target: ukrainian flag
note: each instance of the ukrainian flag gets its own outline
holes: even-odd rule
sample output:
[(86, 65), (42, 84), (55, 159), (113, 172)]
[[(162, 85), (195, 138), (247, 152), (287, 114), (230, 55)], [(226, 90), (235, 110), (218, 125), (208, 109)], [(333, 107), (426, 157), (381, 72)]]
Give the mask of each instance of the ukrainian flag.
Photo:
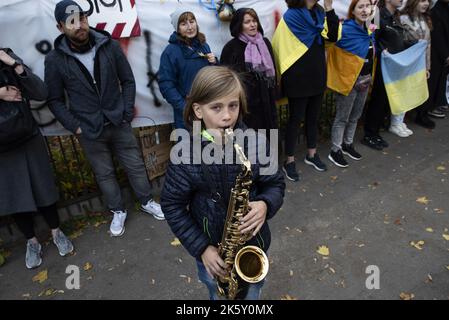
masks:
[(282, 75), (286, 71), (307, 52), (317, 38), (320, 43), (322, 41), (321, 36), (327, 39), (328, 28), (324, 10), (319, 7), (315, 7), (314, 10), (317, 16), (317, 23), (315, 23), (309, 10), (305, 8), (300, 8), (288, 9), (279, 23), (273, 36), (272, 43), (274, 53), (278, 72)]
[(428, 43), (424, 40), (420, 40), (417, 44), (397, 54), (391, 54), (387, 52), (382, 52), (381, 59), (381, 65), (382, 73), (387, 94), (392, 114), (396, 115), (410, 110), (423, 104), (428, 98), (429, 94), (426, 76), (426, 50)]
[(352, 19), (343, 22), (341, 39), (331, 46), (327, 48), (327, 87), (343, 95), (347, 96), (352, 90), (365, 62), (365, 59), (369, 51), (370, 43), (374, 42), (374, 34), (366, 30), (360, 25)]

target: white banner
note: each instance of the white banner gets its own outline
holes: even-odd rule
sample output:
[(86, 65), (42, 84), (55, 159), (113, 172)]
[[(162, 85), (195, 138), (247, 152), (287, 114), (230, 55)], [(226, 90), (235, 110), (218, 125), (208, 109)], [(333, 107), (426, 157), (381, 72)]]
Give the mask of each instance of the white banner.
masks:
[[(206, 35), (207, 41), (215, 55), (219, 57), (223, 47), (231, 38), (229, 27), (229, 23), (221, 22), (216, 16), (214, 11), (209, 9), (211, 2), (206, 0), (135, 0), (135, 4), (132, 8), (136, 8), (142, 36), (123, 40), (122, 44), (134, 73), (137, 85), (136, 108), (136, 117), (133, 123), (133, 127), (148, 126), (173, 122), (173, 113), (172, 109), (161, 96), (157, 83), (157, 73), (161, 54), (168, 43), (168, 39), (173, 31), (169, 15), (179, 6), (187, 8), (195, 13), (201, 31)], [(54, 17), (54, 6), (60, 0), (0, 0), (0, 47), (8, 47), (14, 50), (33, 70), (36, 74), (43, 78), (44, 74), (44, 61), (45, 55), (53, 46), (53, 41), (59, 34)], [(284, 0), (235, 0), (234, 8), (249, 7), (254, 8), (259, 16), (267, 37), (271, 38), (277, 23), (287, 8)], [(53, 115), (45, 108), (45, 103), (41, 103), (39, 109), (35, 113), (37, 119), (43, 125), (43, 134), (48, 135), (57, 135), (66, 133), (59, 124), (55, 123)], [(120, 2), (124, 9), (126, 1), (130, 5), (133, 0), (78, 0), (83, 8), (95, 10), (97, 3), (100, 13), (107, 13), (106, 9), (114, 9), (103, 6), (115, 2), (115, 9), (120, 10)], [(349, 0), (334, 0), (334, 6), (341, 19), (346, 16)], [(106, 23), (116, 25), (119, 21), (116, 16), (111, 16)], [(88, 22), (94, 27), (101, 21), (91, 18)]]

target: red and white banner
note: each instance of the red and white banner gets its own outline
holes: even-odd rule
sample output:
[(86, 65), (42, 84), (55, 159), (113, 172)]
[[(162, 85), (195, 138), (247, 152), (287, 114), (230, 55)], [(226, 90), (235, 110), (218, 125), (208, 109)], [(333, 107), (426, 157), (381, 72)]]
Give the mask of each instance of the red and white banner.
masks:
[(89, 20), (89, 24), (97, 29), (104, 30), (110, 33), (114, 39), (141, 36), (141, 31), (136, 6), (135, 0), (78, 0), (78, 4), (86, 11), (88, 12)]

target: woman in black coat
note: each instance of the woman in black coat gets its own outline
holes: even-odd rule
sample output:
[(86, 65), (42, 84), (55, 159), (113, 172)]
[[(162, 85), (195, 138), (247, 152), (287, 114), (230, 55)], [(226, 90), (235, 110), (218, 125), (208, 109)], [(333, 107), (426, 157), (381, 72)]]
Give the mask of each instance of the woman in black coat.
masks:
[(0, 192), (0, 216), (13, 214), (14, 219), (19, 229), (27, 239), (27, 248), (25, 260), (27, 269), (36, 268), (42, 263), (41, 254), (41, 246), (34, 234), (33, 214), (37, 212), (41, 213), (52, 231), (53, 241), (56, 245), (61, 256), (67, 255), (73, 251), (73, 245), (59, 228), (59, 219), (56, 205), (58, 194), (45, 142), (31, 113), (29, 99), (46, 100), (48, 93), (47, 88), (42, 80), (31, 72), (10, 49), (0, 49)]
[(277, 128), (277, 114), (275, 101), (276, 97), (276, 73), (273, 52), (271, 45), (268, 39), (263, 36), (264, 32), (257, 14), (252, 8), (240, 8), (234, 15), (230, 25), (231, 34), (234, 38), (227, 43), (223, 49), (221, 55), (220, 63), (230, 67), (242, 75), (248, 102), (248, 113), (244, 118), (245, 123), (249, 128), (256, 129), (273, 129)]

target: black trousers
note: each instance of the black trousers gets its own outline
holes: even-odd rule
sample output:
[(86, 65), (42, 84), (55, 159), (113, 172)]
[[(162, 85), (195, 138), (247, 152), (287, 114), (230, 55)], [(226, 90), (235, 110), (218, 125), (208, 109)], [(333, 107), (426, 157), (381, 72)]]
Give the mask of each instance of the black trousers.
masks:
[(318, 121), (324, 92), (318, 95), (309, 97), (293, 98), (288, 98), (289, 106), (289, 118), (286, 131), (285, 148), (285, 152), (286, 156), (294, 156), (296, 143), (298, 139), (299, 127), (300, 121), (305, 117), (305, 126), (307, 146), (308, 149), (316, 149), (318, 133)]
[[(17, 213), (12, 216), (19, 229), (24, 235), (28, 239), (35, 237), (34, 225), (33, 214), (32, 212), (26, 212), (22, 213)], [(45, 207), (39, 207), (38, 212), (42, 214), (43, 218), (51, 229), (55, 229), (59, 227), (60, 222), (56, 206), (54, 203), (53, 205)]]
[(428, 80), (429, 98), (424, 104), (417, 108), (417, 117), (423, 118), (427, 116), (427, 112), (433, 110), (437, 107), (442, 105), (446, 105), (448, 103), (442, 103), (445, 99), (445, 90), (447, 78), (447, 69), (445, 66), (434, 59), (432, 59), (432, 66), (430, 72), (430, 77)]
[(380, 65), (380, 61), (378, 61), (370, 102), (369, 103), (366, 111), (365, 116), (364, 128), (365, 136), (372, 137), (378, 136), (381, 128), (384, 122), (386, 117), (389, 117), (391, 112), (382, 74)]

